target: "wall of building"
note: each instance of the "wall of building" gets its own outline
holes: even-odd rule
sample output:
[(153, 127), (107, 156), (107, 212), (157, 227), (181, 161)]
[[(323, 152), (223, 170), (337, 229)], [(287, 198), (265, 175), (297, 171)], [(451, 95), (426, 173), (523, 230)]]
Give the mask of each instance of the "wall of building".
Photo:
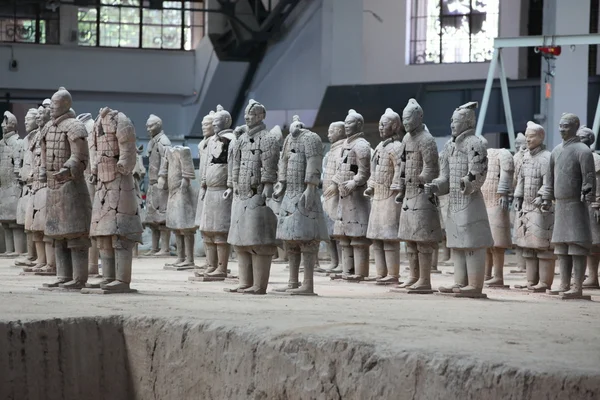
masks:
[[(247, 96), (262, 102), (268, 109), (267, 125), (288, 125), (294, 114), (299, 114), (309, 127), (314, 123), (328, 85), (365, 85), (428, 82), (449, 82), (486, 79), (490, 63), (419, 65), (407, 65), (407, 34), (408, 18), (406, 1), (360, 0), (323, 0), (319, 1), (308, 1), (304, 11), (282, 40), (270, 47)], [(523, 0), (502, 0), (500, 7), (500, 35), (504, 37), (519, 36), (526, 25), (520, 24)], [(516, 79), (524, 76), (523, 59), (515, 48), (504, 52), (508, 79)], [(362, 103), (359, 99), (353, 107), (359, 109)], [(371, 13), (380, 16), (383, 22), (379, 22)], [(238, 116), (238, 123), (242, 123), (242, 116)]]

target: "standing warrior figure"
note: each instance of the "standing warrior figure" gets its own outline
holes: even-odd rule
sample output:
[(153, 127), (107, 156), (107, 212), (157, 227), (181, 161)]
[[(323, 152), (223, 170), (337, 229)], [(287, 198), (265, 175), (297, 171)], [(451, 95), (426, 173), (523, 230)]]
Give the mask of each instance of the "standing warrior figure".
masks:
[(521, 251), (526, 263), (527, 285), (519, 288), (525, 288), (535, 291), (544, 291), (551, 288), (554, 277), (555, 263), (556, 258), (551, 241), (554, 224), (554, 208), (551, 207), (544, 211), (540, 210), (543, 195), (547, 185), (548, 169), (551, 153), (544, 146), (545, 131), (542, 126), (530, 121), (527, 125), (526, 136), (527, 147), (529, 151), (524, 153), (519, 166), (518, 182), (514, 194), (514, 206), (518, 213), (515, 217), (515, 230), (516, 244)]
[(91, 223), (90, 236), (96, 239), (102, 262), (103, 280), (100, 284), (100, 288), (112, 293), (129, 292), (132, 272), (132, 253), (136, 242), (141, 242), (142, 227), (138, 208), (132, 172), (137, 162), (136, 141), (136, 134), (132, 123), (126, 115), (116, 110), (106, 107), (101, 109), (94, 125), (91, 166), (91, 182), (96, 184)]
[[(88, 147), (90, 155), (90, 162), (84, 172), (84, 174), (92, 206), (94, 201), (96, 186), (96, 184), (93, 178), (91, 178), (91, 165), (93, 161), (95, 148), (94, 143), (95, 139), (94, 134), (94, 119), (90, 113), (85, 113), (77, 116), (76, 118), (83, 123), (88, 133)], [(91, 243), (88, 256), (88, 275), (93, 276), (99, 274), (99, 251), (97, 242), (95, 237), (90, 237)]]
[(29, 271), (29, 267), (35, 267), (37, 258), (35, 245), (33, 239), (33, 234), (26, 225), (26, 218), (27, 210), (31, 203), (33, 178), (32, 173), (32, 163), (33, 157), (32, 144), (39, 130), (36, 120), (38, 110), (34, 108), (29, 109), (25, 117), (25, 127), (27, 134), (22, 140), (22, 149), (21, 153), (22, 157), (19, 161), (20, 167), (19, 180), (22, 186), (22, 193), (17, 206), (17, 224), (24, 227), (27, 240), (27, 258), (15, 261), (15, 265), (28, 267), (24, 270)]
[(402, 210), (400, 217), (398, 236), (401, 241), (406, 241), (411, 278), (398, 287), (407, 289), (409, 293), (432, 293), (431, 284), (431, 271), (434, 253), (438, 251), (438, 244), (442, 239), (441, 225), (437, 205), (437, 199), (429, 192), (425, 192), (424, 187), (440, 174), (439, 157), (435, 140), (423, 123), (423, 111), (419, 104), (414, 99), (410, 99), (403, 112), (402, 119), (404, 127), (407, 133), (403, 140), (401, 160), (404, 165), (404, 187), (397, 196), (397, 202), (402, 201)]
[(159, 187), (168, 187), (169, 196), (167, 204), (166, 227), (175, 233), (177, 247), (177, 260), (171, 264), (166, 264), (178, 268), (195, 268), (194, 255), (195, 233), (198, 227), (195, 222), (195, 210), (198, 200), (198, 192), (189, 181), (195, 179), (195, 172), (190, 147), (176, 146), (166, 150), (159, 174)]
[(367, 232), (367, 238), (372, 240), (377, 276), (377, 284), (397, 284), (399, 279), (400, 255), (400, 242), (398, 238), (398, 224), (400, 220), (401, 205), (396, 203), (395, 198), (400, 188), (399, 184), (401, 180), (401, 167), (400, 156), (402, 151), (401, 132), (402, 127), (400, 116), (389, 107), (381, 117), (379, 123), (379, 130), (381, 141), (377, 146), (371, 158), (371, 176), (367, 183), (367, 189), (364, 194), (372, 199)]
[(71, 94), (62, 86), (51, 98), (50, 113), (52, 120), (44, 127), (41, 144), (41, 157), (40, 180), (47, 183), (48, 188), (46, 206), (45, 235), (53, 240), (57, 267), (57, 281), (51, 284), (45, 284), (46, 287), (59, 287), (67, 289), (79, 289), (84, 288), (88, 278), (88, 250), (90, 246), (89, 233), (91, 217), (91, 203), (84, 176), (89, 159), (89, 151), (87, 141), (87, 132), (84, 125), (75, 118), (75, 114), (70, 108), (72, 104)]
[[(331, 144), (330, 150), (326, 154), (324, 158), (323, 181), (322, 188), (324, 194), (332, 184), (332, 180), (336, 170), (336, 164), (340, 161), (342, 148), (345, 139), (344, 124), (343, 120), (329, 124), (328, 137)], [(322, 203), (329, 236), (333, 236), (334, 221), (337, 216), (339, 197), (338, 193), (332, 192), (328, 197), (324, 195)], [(329, 272), (342, 272), (338, 268), (341, 256), (341, 248), (337, 239), (331, 238), (328, 242), (328, 248), (331, 260)]]
[(223, 281), (227, 276), (227, 269), (230, 252), (230, 246), (227, 242), (227, 236), (230, 228), (231, 220), (232, 194), (228, 180), (228, 172), (234, 143), (236, 139), (232, 129), (230, 129), (232, 122), (231, 115), (218, 104), (216, 113), (212, 117), (212, 130), (216, 133), (207, 139), (206, 164), (202, 170), (201, 185), (205, 189), (200, 195), (203, 199), (198, 198), (198, 206), (202, 202), (207, 206), (200, 209), (200, 215), (196, 215), (196, 222), (199, 226), (202, 236), (207, 259), (207, 269), (202, 276), (196, 271), (195, 275), (207, 281)]
[(46, 215), (47, 183), (40, 181), (40, 173), (42, 161), (41, 154), (41, 143), (46, 125), (50, 119), (50, 99), (45, 99), (41, 107), (38, 108), (36, 116), (36, 123), (39, 128), (31, 143), (32, 161), (31, 171), (32, 183), (32, 194), (31, 199), (26, 211), (25, 220), (25, 228), (31, 233), (33, 242), (36, 248), (37, 260), (36, 266), (31, 270), (34, 272), (40, 272), (46, 274), (52, 274), (56, 273), (56, 267), (54, 249), (52, 246), (52, 240), (44, 235)]
[(233, 245), (238, 258), (240, 285), (234, 289), (226, 289), (225, 292), (237, 292), (253, 294), (266, 294), (272, 258), (277, 252), (277, 217), (267, 205), (273, 195), (273, 186), (277, 179), (277, 165), (279, 154), (279, 139), (277, 135), (267, 131), (263, 121), (266, 116), (266, 111), (263, 105), (251, 99), (245, 111), (246, 130), (238, 139), (234, 147), (230, 181), (235, 195), (232, 206), (231, 225), (227, 242)]
[(504, 257), (506, 249), (512, 247), (509, 205), (509, 197), (512, 190), (514, 168), (513, 155), (506, 149), (501, 149), (487, 148), (488, 170), (486, 179), (481, 189), (483, 194), (494, 243), (493, 247), (487, 248), (486, 259), (485, 284), (489, 287), (504, 287), (503, 271), (504, 265)]
[[(294, 295), (314, 295), (314, 268), (317, 258), (320, 241), (329, 239), (325, 223), (321, 201), (317, 191), (321, 176), (323, 159), (322, 141), (317, 134), (306, 129), (298, 116), (294, 116), (290, 129), (290, 133), (285, 140), (279, 164), (278, 176), (278, 183), (275, 187), (274, 198), (282, 198), (279, 214), (276, 238), (283, 241), (289, 258), (289, 266), (290, 272), (288, 286), (275, 291), (288, 293)], [(299, 283), (299, 270), (302, 257), (304, 261), (304, 277), (301, 287)]]
[[(198, 175), (201, 180), (203, 175), (204, 177), (206, 167), (209, 161), (210, 156), (208, 155), (209, 148), (208, 148), (211, 137), (214, 137), (215, 132), (213, 127), (214, 111), (210, 111), (209, 114), (204, 117), (202, 121), (202, 126), (203, 138), (198, 145), (198, 150), (199, 164)], [(198, 201), (195, 214), (196, 218), (196, 225), (200, 226), (200, 219), (202, 215), (204, 201), (206, 189), (206, 183), (200, 182), (200, 192), (198, 197)]]
[(157, 256), (170, 256), (170, 232), (166, 226), (166, 217), (168, 197), (169, 195), (167, 187), (159, 188), (158, 183), (159, 174), (166, 150), (171, 147), (171, 142), (163, 130), (162, 121), (159, 117), (151, 114), (147, 120), (146, 127), (151, 139), (148, 144), (147, 152), (149, 160), (148, 174), (149, 180), (149, 184), (147, 192), (146, 213), (144, 225), (150, 228), (152, 232), (152, 246), (150, 254)]
[(17, 118), (11, 113), (5, 110), (2, 125), (3, 137), (0, 141), (0, 197), (2, 200), (0, 203), (0, 221), (5, 233), (5, 242), (6, 254), (15, 256), (26, 252), (26, 245), (24, 227), (17, 224), (17, 211), (18, 201), (21, 195), (22, 190), (18, 179), (20, 172), (19, 159), (20, 161), (22, 150), (22, 142), (17, 133)]
[[(588, 210), (592, 241), (591, 251), (587, 258), (588, 277), (582, 284), (583, 288), (597, 289), (600, 288), (598, 280), (598, 268), (600, 260), (600, 156), (596, 152), (592, 150), (592, 154), (594, 159), (596, 187), (595, 198), (593, 202), (588, 205)], [(583, 126), (578, 130), (577, 135), (583, 143), (591, 148), (595, 141), (595, 136), (592, 130), (585, 126)]]
[[(523, 250), (517, 244), (517, 227), (519, 223), (518, 218), (520, 212), (513, 207), (510, 214), (511, 218), (511, 227), (512, 225), (511, 237), (516, 258), (516, 270), (512, 270), (511, 272), (521, 273), (526, 271), (525, 260), (523, 256)], [(516, 189), (519, 175), (524, 156), (527, 151), (526, 137), (523, 133), (519, 132), (515, 139), (515, 145), (516, 151), (513, 157), (514, 169), (512, 186), (513, 184), (513, 190)]]
[(339, 201), (337, 214), (334, 226), (334, 238), (338, 240), (342, 248), (343, 280), (361, 281), (369, 276), (369, 250), (370, 240), (366, 238), (370, 211), (370, 199), (363, 194), (367, 187), (367, 182), (370, 177), (371, 146), (363, 137), (364, 118), (354, 110), (350, 109), (344, 123), (345, 127), (346, 139), (343, 144), (340, 158), (337, 163), (336, 172), (329, 187), (324, 193), (325, 199), (334, 194), (339, 194)]
[(446, 223), (447, 247), (452, 250), (455, 284), (450, 287), (439, 287), (441, 293), (454, 293), (467, 297), (486, 297), (482, 293), (484, 281), (486, 249), (494, 245), (481, 188), (486, 178), (487, 170), (487, 153), (484, 139), (475, 135), (476, 118), (475, 114), (476, 102), (471, 102), (457, 108), (453, 114), (451, 124), (452, 138), (446, 144), (444, 150), (446, 156), (442, 158), (441, 172), (439, 177), (435, 179), (429, 184), (425, 184), (426, 192), (430, 191), (440, 195), (449, 194), (449, 204)]
[[(592, 245), (592, 236), (587, 202), (592, 203), (596, 201), (596, 181), (593, 155), (588, 146), (580, 141), (577, 132), (580, 126), (579, 118), (573, 114), (563, 114), (559, 123), (559, 128), (563, 143), (559, 144), (552, 152), (548, 172), (548, 184), (543, 197), (542, 209), (546, 211), (551, 209), (553, 199), (555, 203), (555, 222), (552, 239), (559, 262), (561, 283), (558, 291), (566, 299), (582, 298), (582, 284), (586, 267), (586, 260)], [(571, 278), (573, 272), (574, 282), (571, 287)]]

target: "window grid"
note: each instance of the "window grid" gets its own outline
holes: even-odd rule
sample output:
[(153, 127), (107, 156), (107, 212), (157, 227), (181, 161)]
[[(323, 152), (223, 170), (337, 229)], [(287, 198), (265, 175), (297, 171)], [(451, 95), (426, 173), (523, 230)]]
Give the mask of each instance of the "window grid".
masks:
[(25, 4), (18, 1), (13, 1), (12, 3), (8, 2), (2, 5), (0, 9), (0, 42), (19, 43), (48, 44), (59, 44), (59, 12), (46, 9), (43, 4)]
[(135, 48), (152, 49), (181, 50), (193, 50), (204, 34), (204, 13), (193, 9), (203, 8), (203, 3), (190, 1), (164, 1), (162, 9), (151, 9), (149, 0), (102, 0), (97, 7), (80, 7), (78, 15), (79, 45), (85, 46)]
[(412, 0), (411, 5), (410, 37), (409, 48), (409, 64), (483, 62), (491, 60), (493, 53), (493, 39), (498, 36), (499, 16), (499, 0)]

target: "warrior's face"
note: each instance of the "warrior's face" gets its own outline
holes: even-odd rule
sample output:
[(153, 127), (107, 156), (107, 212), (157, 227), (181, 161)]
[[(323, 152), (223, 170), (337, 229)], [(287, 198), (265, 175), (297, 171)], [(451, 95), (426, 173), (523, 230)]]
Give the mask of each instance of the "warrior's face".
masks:
[(517, 152), (520, 151), (525, 150), (528, 146), (526, 139), (524, 140), (520, 138), (517, 138), (515, 141), (515, 148)]
[(67, 97), (60, 94), (54, 94), (51, 99), (50, 110), (50, 114), (52, 118), (57, 118), (67, 113), (70, 109), (71, 105)]
[(297, 137), (299, 136), (301, 132), (302, 126), (301, 122), (295, 121), (290, 126), (290, 133), (293, 137)]
[(570, 119), (561, 118), (559, 125), (559, 131), (563, 140), (567, 140), (572, 138), (576, 136), (578, 128), (579, 128), (578, 124), (574, 121)]
[(25, 128), (27, 133), (31, 132), (38, 127), (36, 120), (37, 114), (39, 113), (36, 113), (28, 112), (25, 117)]
[(36, 122), (37, 126), (41, 128), (48, 122), (50, 117), (49, 113), (49, 109), (45, 107), (38, 107), (38, 112), (36, 116)]
[(4, 134), (8, 133), (12, 130), (9, 130), (9, 124), (7, 116), (4, 116), (3, 119), (3, 121), (1, 125), (2, 130)]
[(463, 111), (457, 109), (453, 114), (451, 121), (451, 133), (453, 137), (457, 137), (464, 132), (472, 128), (472, 124), (470, 120), (469, 115)]
[(149, 133), (151, 137), (153, 137), (160, 133), (162, 130), (162, 124), (159, 120), (153, 119), (148, 119), (146, 125), (147, 132)]
[[(225, 129), (226, 121), (226, 119), (221, 115), (218, 114), (213, 117), (212, 124), (212, 130), (214, 133), (218, 133)], [(204, 126), (203, 128), (203, 134), (204, 132)]]
[(245, 121), (248, 128), (252, 128), (258, 125), (263, 121), (265, 116), (264, 115), (259, 109), (260, 107), (255, 106), (246, 110), (245, 117)]
[(595, 137), (593, 136), (593, 132), (585, 130), (580, 129), (577, 133), (577, 137), (579, 137), (581, 142), (585, 144), (586, 145), (591, 147), (594, 142)]
[(361, 132), (362, 130), (362, 122), (357, 118), (352, 115), (348, 115), (345, 120), (344, 123), (344, 127), (346, 136), (349, 137), (356, 134)]
[(422, 122), (418, 112), (415, 109), (407, 107), (403, 112), (402, 117), (402, 121), (404, 128), (406, 132), (412, 132), (420, 126)]
[(213, 124), (213, 117), (208, 117), (208, 116), (203, 119), (202, 124), (202, 128), (203, 136), (205, 137), (209, 137), (213, 135), (214, 135)]
[(396, 124), (396, 122), (391, 120), (391, 119), (384, 115), (385, 116), (382, 116), (379, 122), (379, 130), (380, 136), (382, 139), (386, 139), (394, 135), (395, 130), (397, 129)]
[(328, 138), (330, 142), (330, 143), (334, 143), (344, 138), (344, 133), (345, 135), (344, 129), (343, 129), (341, 124), (330, 124), (328, 131)]
[(525, 133), (527, 147), (529, 150), (533, 150), (540, 146), (543, 142), (544, 140), (544, 136), (539, 130), (533, 129), (527, 129)]

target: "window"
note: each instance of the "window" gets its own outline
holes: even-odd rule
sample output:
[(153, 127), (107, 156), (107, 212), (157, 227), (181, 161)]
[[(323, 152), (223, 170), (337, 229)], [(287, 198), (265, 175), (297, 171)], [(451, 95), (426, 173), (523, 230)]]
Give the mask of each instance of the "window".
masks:
[(498, 35), (499, 9), (499, 0), (411, 0), (410, 64), (483, 62), (491, 60), (493, 53), (493, 41)]
[(204, 13), (193, 9), (203, 9), (203, 2), (187, 1), (164, 1), (160, 2), (145, 0), (100, 0), (100, 4), (95, 7), (80, 7), (78, 14), (79, 45), (90, 46), (162, 49), (187, 50), (193, 50), (204, 34)]
[(26, 43), (49, 44), (59, 44), (59, 12), (46, 8), (44, 3), (33, 4), (12, 0), (14, 1), (0, 2), (0, 42)]

